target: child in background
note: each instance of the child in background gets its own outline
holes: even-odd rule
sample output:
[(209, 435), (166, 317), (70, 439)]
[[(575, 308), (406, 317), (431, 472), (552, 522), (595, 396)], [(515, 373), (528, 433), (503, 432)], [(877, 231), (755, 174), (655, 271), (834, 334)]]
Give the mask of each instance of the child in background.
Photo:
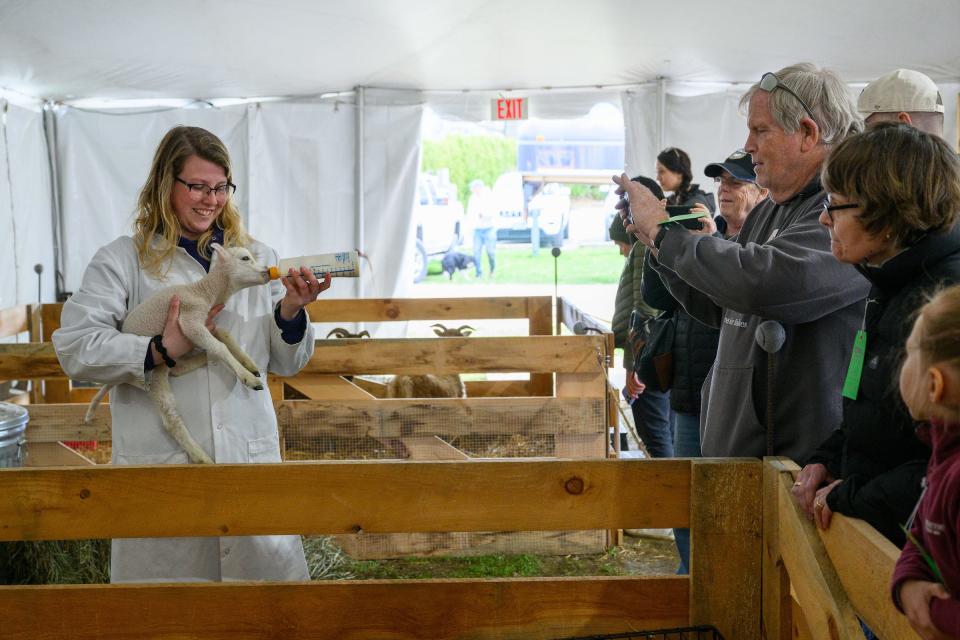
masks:
[(930, 439), (933, 452), (928, 466), (923, 493), (910, 529), (911, 534), (896, 564), (892, 584), (892, 594), (895, 604), (907, 617), (912, 627), (926, 640), (960, 638), (960, 486), (960, 284), (942, 291), (921, 309), (906, 346), (906, 357), (900, 374), (900, 391), (913, 419), (930, 424), (917, 431), (921, 437)]

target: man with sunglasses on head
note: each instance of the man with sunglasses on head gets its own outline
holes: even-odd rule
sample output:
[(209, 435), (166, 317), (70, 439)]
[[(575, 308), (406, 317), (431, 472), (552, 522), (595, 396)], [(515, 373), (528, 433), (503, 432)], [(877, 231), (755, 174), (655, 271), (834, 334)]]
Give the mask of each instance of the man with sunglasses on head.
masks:
[(869, 285), (850, 265), (840, 264), (831, 253), (829, 232), (818, 222), (826, 197), (820, 183), (820, 168), (832, 146), (863, 127), (845, 84), (835, 73), (799, 63), (763, 77), (746, 92), (740, 104), (747, 107), (749, 132), (744, 148), (750, 154), (759, 185), (769, 190), (769, 198), (751, 212), (737, 236), (727, 239), (688, 229), (668, 217), (662, 205), (647, 191), (618, 177), (614, 180), (628, 195), (633, 222), (627, 229), (659, 254), (655, 265), (669, 289), (693, 317), (721, 329), (717, 357), (702, 390), (701, 445), (704, 456), (762, 456), (773, 453), (803, 462), (841, 420), (841, 387)]

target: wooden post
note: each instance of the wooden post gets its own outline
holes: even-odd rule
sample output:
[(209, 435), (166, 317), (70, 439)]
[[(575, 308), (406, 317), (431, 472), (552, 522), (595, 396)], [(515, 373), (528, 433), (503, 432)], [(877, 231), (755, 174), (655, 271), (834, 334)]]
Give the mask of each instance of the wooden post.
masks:
[[(50, 342), (53, 332), (60, 327), (60, 316), (62, 309), (62, 304), (43, 304), (41, 308), (41, 336), (43, 342)], [(56, 380), (44, 380), (43, 385), (43, 401), (47, 403), (69, 403), (71, 383), (66, 378)]]
[(863, 640), (864, 636), (858, 622), (856, 614), (845, 592), (814, 526), (793, 502), (789, 494), (794, 476), (790, 473), (778, 472), (778, 535), (780, 551), (805, 619), (813, 637), (843, 640)]
[(691, 541), (690, 624), (713, 624), (727, 640), (753, 639), (760, 637), (761, 601), (761, 586), (760, 582), (762, 546), (761, 481), (761, 463), (754, 459), (691, 459), (691, 482), (690, 519)]
[[(531, 297), (527, 299), (527, 313), (529, 328), (529, 335), (553, 335), (551, 297)], [(553, 373), (530, 373), (530, 395), (552, 396), (554, 392), (554, 386)]]
[[(28, 320), (29, 342), (43, 342), (42, 329), (42, 304), (37, 305), (28, 305)], [(31, 379), (30, 384), (30, 395), (31, 403), (38, 404), (43, 402), (43, 381), (39, 379)]]
[(762, 631), (764, 640), (790, 640), (792, 635), (792, 599), (790, 595), (789, 576), (786, 571), (780, 551), (780, 544), (778, 534), (778, 519), (779, 473), (789, 465), (795, 468), (795, 464), (786, 459), (766, 458), (763, 467), (763, 546), (762, 569)]

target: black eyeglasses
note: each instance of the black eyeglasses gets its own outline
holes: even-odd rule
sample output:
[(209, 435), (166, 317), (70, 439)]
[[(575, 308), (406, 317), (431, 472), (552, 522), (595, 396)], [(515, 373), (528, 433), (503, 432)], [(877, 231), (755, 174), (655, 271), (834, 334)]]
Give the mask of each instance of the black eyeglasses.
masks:
[(831, 205), (828, 199), (824, 206), (824, 209), (832, 225), (834, 222), (834, 211), (849, 209), (860, 207), (859, 203), (851, 203)]
[(225, 184), (213, 187), (200, 183), (189, 183), (176, 176), (174, 181), (176, 181), (186, 186), (191, 196), (197, 199), (199, 199), (213, 193), (216, 199), (221, 200), (225, 200), (227, 196), (235, 192), (237, 188), (235, 184), (229, 182)]
[(772, 72), (766, 72), (761, 78), (759, 84), (759, 88), (770, 93), (779, 88), (785, 91), (794, 97), (802, 106), (812, 120), (817, 121), (812, 112), (807, 105), (795, 92), (788, 87)]

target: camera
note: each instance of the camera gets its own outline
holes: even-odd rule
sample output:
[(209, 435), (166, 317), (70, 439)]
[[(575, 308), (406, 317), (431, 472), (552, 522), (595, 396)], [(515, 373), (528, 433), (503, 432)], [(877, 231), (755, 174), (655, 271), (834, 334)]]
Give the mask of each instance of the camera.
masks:
[[(693, 205), (666, 205), (666, 211), (669, 217), (674, 217), (690, 214), (693, 207)], [(703, 230), (703, 222), (701, 218), (690, 218), (677, 221), (684, 227), (691, 230)]]
[(626, 213), (626, 215), (623, 219), (624, 225), (625, 227), (633, 223), (632, 214), (630, 208), (629, 198), (627, 193), (623, 193), (620, 197), (620, 201), (624, 204), (620, 209)]

